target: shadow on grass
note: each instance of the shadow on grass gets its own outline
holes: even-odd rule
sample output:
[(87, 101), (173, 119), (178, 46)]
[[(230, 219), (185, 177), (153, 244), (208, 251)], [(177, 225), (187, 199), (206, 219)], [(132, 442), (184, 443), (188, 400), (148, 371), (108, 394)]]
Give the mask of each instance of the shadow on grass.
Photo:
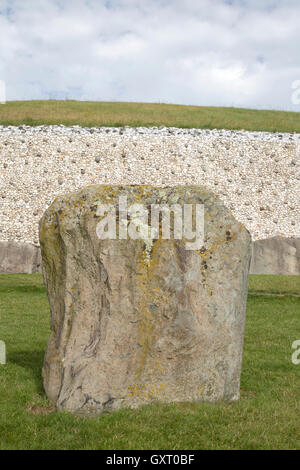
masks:
[(36, 388), (36, 392), (43, 397), (45, 394), (43, 386), (42, 369), (44, 359), (45, 351), (43, 350), (38, 350), (36, 351), (24, 351), (12, 353), (8, 356), (8, 361), (17, 365), (25, 369), (30, 371), (34, 380)]
[(3, 293), (16, 293), (37, 294), (45, 294), (45, 289), (43, 286), (27, 285), (21, 285), (13, 286), (12, 288), (11, 284), (6, 285), (2, 283), (0, 287), (0, 292)]

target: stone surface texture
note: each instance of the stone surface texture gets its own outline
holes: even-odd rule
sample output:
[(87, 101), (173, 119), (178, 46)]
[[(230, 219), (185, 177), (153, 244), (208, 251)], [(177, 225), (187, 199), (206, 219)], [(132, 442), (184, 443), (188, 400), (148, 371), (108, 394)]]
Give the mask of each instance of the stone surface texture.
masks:
[[(77, 192), (58, 197), (47, 210), (40, 221), (40, 237), (44, 276), (51, 309), (51, 332), (43, 368), (44, 385), (47, 395), (56, 405), (58, 410), (68, 410), (78, 415), (90, 416), (123, 407), (135, 407), (153, 402), (238, 400), (239, 394), (248, 276), (251, 252), (251, 238), (249, 233), (211, 191), (198, 186), (160, 188), (148, 186), (100, 186), (87, 187)], [(163, 239), (153, 240), (150, 253), (144, 240), (100, 240), (96, 234), (96, 226), (100, 219), (95, 213), (98, 202), (117, 205), (120, 194), (128, 196), (128, 205), (135, 202), (146, 204), (203, 203), (205, 208), (205, 232), (204, 246), (199, 250), (185, 250), (185, 240)]]

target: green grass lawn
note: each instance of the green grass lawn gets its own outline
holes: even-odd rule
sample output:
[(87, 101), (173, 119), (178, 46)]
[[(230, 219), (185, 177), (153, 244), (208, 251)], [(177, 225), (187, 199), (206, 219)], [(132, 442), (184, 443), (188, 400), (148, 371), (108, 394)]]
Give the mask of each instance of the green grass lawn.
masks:
[(232, 404), (226, 403), (210, 404), (204, 403), (145, 406), (137, 410), (124, 410), (90, 419), (79, 418), (67, 413), (57, 413), (44, 395), (41, 376), (42, 363), (49, 332), (49, 307), (40, 275), (0, 275), (0, 338), (6, 342), (8, 353), (8, 364), (0, 367), (0, 449), (207, 449), (300, 449), (300, 366), (293, 365), (291, 361), (293, 340), (300, 339), (300, 299), (287, 295), (283, 297), (270, 297), (263, 295), (251, 295), (259, 291), (300, 293), (299, 276), (254, 276), (250, 278), (241, 387), (241, 401)]
[(18, 125), (25, 124), (34, 126), (43, 124), (52, 125), (50, 124), (78, 125), (91, 127), (96, 126), (157, 126), (167, 126), (187, 128), (232, 129), (241, 129), (253, 131), (288, 132), (300, 132), (300, 113), (268, 110), (258, 110), (239, 108), (193, 106), (166, 104), (146, 103), (111, 102), (87, 102), (68, 100), (63, 101), (48, 100), (44, 101), (10, 101), (0, 107), (0, 125)]
[(284, 295), (282, 294), (300, 295), (300, 276), (296, 275), (256, 275), (254, 274), (249, 276), (249, 292), (253, 294), (263, 294), (263, 293)]

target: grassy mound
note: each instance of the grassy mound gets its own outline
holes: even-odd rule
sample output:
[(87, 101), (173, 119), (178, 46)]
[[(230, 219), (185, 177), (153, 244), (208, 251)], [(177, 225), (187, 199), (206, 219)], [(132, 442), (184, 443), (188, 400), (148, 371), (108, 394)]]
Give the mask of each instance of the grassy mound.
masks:
[(0, 106), (0, 125), (20, 125), (25, 124), (34, 126), (45, 124), (49, 125), (62, 124), (67, 126), (76, 125), (91, 127), (96, 126), (114, 126), (118, 127), (127, 125), (135, 127), (140, 126), (161, 126), (186, 128), (231, 129), (242, 129), (252, 131), (260, 131), (300, 133), (300, 113), (268, 110), (257, 110), (240, 108), (191, 106), (166, 104), (111, 102), (87, 102), (66, 100), (62, 101), (51, 100), (47, 101), (12, 101)]

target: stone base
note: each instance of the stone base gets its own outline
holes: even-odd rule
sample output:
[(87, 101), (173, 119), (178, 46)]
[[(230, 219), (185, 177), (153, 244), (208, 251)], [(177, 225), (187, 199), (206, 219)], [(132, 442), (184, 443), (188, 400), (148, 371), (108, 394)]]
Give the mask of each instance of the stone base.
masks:
[(41, 262), (41, 256), (39, 247), (29, 243), (23, 243), (12, 241), (0, 241), (0, 273), (10, 274), (23, 273), (31, 274), (32, 273), (42, 273)]
[(292, 275), (300, 275), (300, 239), (277, 237), (273, 237), (273, 238), (258, 240), (253, 243), (252, 248), (252, 257), (250, 269), (250, 274), (269, 274)]

